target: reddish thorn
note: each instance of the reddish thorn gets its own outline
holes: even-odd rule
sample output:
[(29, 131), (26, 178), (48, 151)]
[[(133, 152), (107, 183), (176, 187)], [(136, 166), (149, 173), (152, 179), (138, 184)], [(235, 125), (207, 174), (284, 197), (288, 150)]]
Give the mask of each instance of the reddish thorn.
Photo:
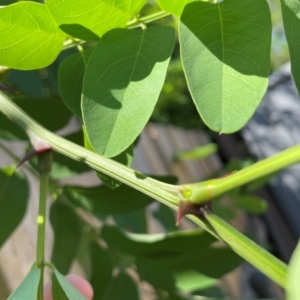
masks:
[(34, 149), (30, 150), (18, 164), (16, 168), (20, 167), (20, 166), (28, 160), (35, 155), (50, 151), (52, 151), (52, 148), (50, 147), (44, 147), (46, 148)]
[(197, 216), (200, 217), (204, 217), (207, 212), (207, 211), (211, 210), (212, 206), (211, 202), (208, 202), (204, 204), (200, 205), (201, 204), (196, 204), (190, 201), (182, 201), (179, 203), (177, 216), (176, 221), (176, 225), (178, 226), (182, 217), (188, 214), (192, 214)]

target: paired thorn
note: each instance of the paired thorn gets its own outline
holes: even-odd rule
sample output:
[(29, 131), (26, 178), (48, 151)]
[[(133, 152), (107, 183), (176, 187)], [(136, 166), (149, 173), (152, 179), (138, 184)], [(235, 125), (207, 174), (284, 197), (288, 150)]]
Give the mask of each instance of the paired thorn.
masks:
[(178, 226), (180, 222), (180, 221), (185, 215), (190, 214), (197, 216), (200, 218), (204, 218), (208, 212), (212, 211), (212, 203), (211, 201), (204, 204), (196, 204), (190, 201), (182, 201), (179, 203), (176, 221), (176, 225)]

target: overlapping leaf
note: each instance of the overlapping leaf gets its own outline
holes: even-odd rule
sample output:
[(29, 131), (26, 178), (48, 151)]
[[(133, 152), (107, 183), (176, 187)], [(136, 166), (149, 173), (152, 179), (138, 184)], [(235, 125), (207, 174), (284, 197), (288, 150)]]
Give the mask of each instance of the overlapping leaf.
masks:
[(224, 133), (230, 133), (239, 130), (251, 117), (266, 91), (270, 66), (271, 22), (268, 4), (265, 0), (242, 1), (236, 0), (227, 0), (217, 4), (198, 2), (191, 3), (186, 6), (181, 17), (180, 32), (180, 42), (183, 65), (189, 88), (196, 106), (203, 120), (212, 130)]
[(61, 94), (64, 102), (69, 109), (80, 118), (82, 117), (81, 110), (81, 94), (82, 90), (83, 78), (87, 62), (90, 56), (94, 49), (89, 49), (81, 53), (72, 55), (66, 58), (61, 64), (59, 68), (59, 85)]
[(113, 269), (113, 265), (111, 259), (109, 251), (103, 249), (96, 243), (91, 243), (91, 260), (92, 266), (91, 283), (93, 287), (94, 291), (94, 299), (102, 299), (105, 293), (112, 278)]
[(103, 296), (103, 300), (119, 299), (130, 300), (139, 300), (140, 298), (138, 289), (135, 283), (131, 277), (126, 273), (125, 272), (121, 272), (114, 278), (113, 278), (108, 286), (107, 291), (104, 297)]
[(33, 268), (28, 274), (19, 286), (7, 300), (17, 300), (24, 299), (24, 296), (26, 296), (26, 299), (36, 299), (40, 278), (41, 273), (40, 269), (36, 268)]
[[(72, 114), (61, 101), (50, 99), (38, 99), (26, 97), (18, 97), (14, 99), (14, 102), (34, 119), (39, 123), (51, 131), (55, 131), (60, 129), (67, 124), (70, 119)], [(23, 130), (1, 113), (0, 114), (0, 137), (8, 139), (26, 139), (26, 135), (24, 134)]]
[(91, 146), (98, 153), (108, 157), (114, 157), (123, 151), (132, 144), (144, 127), (151, 115), (164, 81), (167, 67), (174, 45), (174, 29), (166, 26), (157, 26), (142, 30), (133, 30), (119, 29), (113, 30), (103, 36), (90, 58), (84, 77), (82, 104), (83, 119)]
[(52, 258), (51, 260), (55, 266), (61, 273), (66, 274), (69, 270), (75, 258), (76, 258), (80, 243), (82, 230), (81, 222), (73, 207), (61, 201), (57, 200), (51, 207), (50, 215), (50, 219), (51, 223), (54, 233), (54, 243), (52, 253)]
[(125, 27), (128, 21), (136, 15), (147, 1), (143, 0), (130, 1), (126, 0), (119, 1), (91, 0), (87, 1), (79, 0), (68, 0), (61, 2), (54, 0), (46, 0), (46, 4), (55, 21), (60, 25), (60, 28), (69, 34), (76, 37), (87, 40), (91, 40), (96, 39), (101, 36), (106, 32), (114, 28)]
[[(57, 300), (88, 300), (62, 275), (59, 271), (55, 270), (53, 276), (53, 281), (52, 288), (53, 298)], [(36, 298), (31, 298), (34, 299)]]
[(0, 169), (0, 247), (18, 226), (22, 220), (26, 212), (29, 194), (29, 187), (27, 182), (23, 174), (18, 171), (14, 171), (14, 167), (9, 167)]
[(57, 26), (53, 20), (45, 5), (29, 1), (23, 1), (0, 9), (0, 65), (22, 70), (31, 70), (45, 67), (51, 64), (59, 54), (62, 48), (65, 35)]
[(198, 0), (175, 0), (171, 1), (167, 0), (157, 0), (157, 1), (163, 10), (170, 13), (175, 15), (180, 16), (186, 4), (193, 2)]
[(300, 300), (299, 286), (300, 268), (300, 242), (298, 242), (298, 244), (293, 254), (289, 265), (287, 283), (286, 281), (287, 287), (287, 300)]
[(299, 94), (300, 92), (300, 58), (299, 54), (300, 48), (300, 2), (297, 0), (281, 0), (282, 14), (285, 31), (290, 53), (291, 65), (292, 72)]
[[(192, 278), (199, 278), (203, 274), (203, 279), (207, 280), (207, 285), (214, 284), (213, 278), (219, 278), (234, 269), (241, 263), (242, 259), (238, 256), (230, 249), (226, 247), (214, 247), (211, 245), (216, 239), (204, 231), (199, 230), (184, 232), (176, 232), (168, 234), (154, 235), (134, 234), (126, 232), (122, 232), (115, 227), (104, 227), (102, 231), (102, 237), (110, 248), (126, 254), (135, 257), (139, 274), (142, 278), (157, 287), (173, 290), (179, 287), (185, 286), (186, 290), (195, 288), (195, 284), (188, 285), (185, 281), (187, 274), (192, 274)], [(197, 286), (200, 288), (201, 281)]]

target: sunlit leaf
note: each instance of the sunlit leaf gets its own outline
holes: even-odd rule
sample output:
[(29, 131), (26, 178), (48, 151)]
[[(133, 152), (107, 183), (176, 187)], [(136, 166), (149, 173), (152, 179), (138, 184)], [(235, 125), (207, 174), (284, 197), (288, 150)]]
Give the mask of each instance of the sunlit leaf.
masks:
[(300, 59), (299, 55), (300, 47), (300, 2), (297, 0), (281, 0), (282, 14), (284, 26), (286, 37), (288, 43), (291, 62), (291, 67), (293, 76), (299, 93), (300, 91)]
[(28, 274), (19, 286), (7, 300), (16, 300), (25, 299), (32, 300), (36, 299), (39, 284), (41, 272), (39, 268), (33, 268)]
[[(75, 205), (83, 208), (98, 216), (120, 214), (128, 213), (146, 206), (154, 201), (152, 198), (126, 185), (122, 185), (121, 187), (113, 190), (105, 186), (99, 186), (90, 188), (86, 188), (73, 186), (64, 186), (64, 192), (69, 200)], [(171, 184), (175, 184), (177, 180), (176, 177), (170, 176), (163, 176), (159, 177), (153, 177), (159, 180)]]
[(53, 296), (55, 300), (88, 300), (67, 280), (59, 271), (55, 270), (53, 274), (53, 279), (52, 290)]
[(137, 286), (131, 277), (124, 272), (120, 272), (116, 278), (113, 278), (108, 286), (107, 291), (104, 297), (103, 296), (103, 300), (121, 299), (128, 300), (138, 300), (140, 299), (139, 292), (137, 288)]
[(179, 33), (182, 61), (189, 88), (196, 106), (203, 120), (212, 130), (223, 133), (230, 133), (239, 130), (250, 118), (259, 104), (267, 88), (270, 65), (270, 50), (272, 29), (269, 8), (265, 0), (242, 1), (238, 0), (227, 0), (216, 4), (200, 2), (194, 2), (187, 5), (182, 15)]
[(196, 1), (198, 0), (172, 0), (174, 1), (166, 0), (157, 0), (158, 3), (163, 10), (172, 14), (179, 16), (181, 15), (186, 4)]
[(54, 233), (54, 243), (52, 253), (52, 257), (51, 261), (59, 271), (63, 274), (67, 274), (73, 262), (77, 255), (79, 248), (81, 237), (82, 229), (82, 225), (80, 220), (73, 207), (61, 201), (57, 200), (51, 207), (50, 214), (50, 220)]
[(14, 167), (8, 167), (0, 169), (0, 248), (6, 240), (18, 226), (22, 220), (26, 212), (29, 194), (29, 187), (26, 179), (23, 174), (19, 171), (14, 169)]
[(113, 30), (103, 36), (90, 58), (84, 77), (83, 87), (82, 106), (83, 119), (89, 140), (95, 152), (108, 157), (114, 157), (123, 151), (132, 144), (144, 127), (149, 119), (156, 103), (164, 81), (168, 64), (174, 45), (174, 29), (166, 26), (154, 26), (144, 30), (131, 30), (121, 29)]
[(86, 40), (94, 40), (101, 36), (106, 32), (114, 28), (125, 27), (128, 21), (138, 13), (146, 2), (145, 0), (125, 1), (116, 1), (94, 0), (85, 1), (77, 0), (66, 0), (62, 2), (54, 0), (45, 0), (46, 4), (55, 21), (60, 25), (60, 28), (70, 35)]
[(287, 286), (287, 300), (300, 300), (299, 286), (300, 270), (300, 242), (298, 242), (298, 244), (291, 258), (288, 270), (288, 277), (286, 282)]
[[(131, 145), (121, 153), (114, 157), (111, 157), (111, 159), (129, 167), (131, 167), (133, 160), (133, 145)], [(112, 189), (114, 189), (119, 187), (123, 184), (121, 182), (117, 180), (110, 176), (98, 171), (96, 171), (96, 175), (99, 177), (103, 184)], [(84, 144), (85, 148), (94, 152), (94, 150), (90, 143), (89, 138), (88, 140), (86, 129), (85, 131), (85, 126), (83, 126), (84, 140)]]
[(45, 67), (51, 64), (61, 51), (66, 34), (59, 30), (48, 11), (45, 5), (29, 1), (24, 1), (4, 7), (0, 9), (0, 30), (1, 34), (0, 45), (0, 65), (22, 70), (30, 70)]

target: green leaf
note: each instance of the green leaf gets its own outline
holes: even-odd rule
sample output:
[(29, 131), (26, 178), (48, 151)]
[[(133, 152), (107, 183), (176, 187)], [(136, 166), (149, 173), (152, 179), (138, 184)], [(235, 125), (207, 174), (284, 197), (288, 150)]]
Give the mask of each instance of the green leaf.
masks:
[(67, 203), (67, 204), (59, 200), (55, 200), (57, 201), (51, 206), (50, 215), (50, 220), (54, 233), (54, 243), (52, 253), (52, 257), (51, 261), (60, 272), (64, 274), (67, 274), (73, 262), (76, 257), (78, 252), (81, 239), (82, 225), (80, 220), (77, 214), (74, 209), (71, 205)]
[[(122, 214), (136, 210), (146, 206), (154, 201), (152, 198), (126, 185), (123, 185), (117, 189), (113, 190), (103, 185), (98, 187), (89, 188), (66, 186), (64, 187), (63, 191), (68, 199), (76, 206), (81, 207), (99, 216), (114, 214)], [(175, 184), (177, 180), (174, 176), (163, 176), (161, 177), (153, 177), (156, 179), (171, 184)]]
[(174, 272), (175, 285), (178, 290), (183, 291), (190, 292), (197, 291), (211, 287), (216, 284), (216, 279), (212, 278), (209, 277), (204, 275), (199, 272), (189, 269), (191, 270), (184, 270), (176, 272)]
[(46, 128), (51, 131), (55, 131), (60, 129), (66, 125), (69, 121), (72, 116), (72, 114), (67, 108), (62, 101), (51, 99), (37, 99), (25, 97), (14, 98), (14, 102), (39, 123)]
[(174, 45), (174, 29), (166, 26), (154, 26), (144, 30), (133, 30), (119, 29), (111, 31), (103, 36), (90, 58), (84, 77), (83, 86), (82, 107), (83, 119), (89, 140), (94, 151), (107, 157), (114, 157), (123, 151), (132, 144), (142, 130), (149, 119), (156, 103), (164, 81), (168, 64)]
[[(129, 167), (132, 165), (133, 159), (133, 145), (130, 145), (129, 147), (115, 157), (112, 157), (111, 159)], [(104, 184), (108, 187), (112, 189), (114, 189), (119, 187), (123, 184), (121, 182), (115, 179), (110, 176), (100, 172), (96, 171), (96, 174), (102, 182)], [(94, 152), (94, 150), (91, 145), (87, 136), (87, 134), (84, 126), (83, 125), (84, 143), (85, 148)]]
[(288, 270), (288, 276), (286, 284), (287, 284), (287, 291), (286, 289), (287, 295), (287, 300), (300, 300), (299, 286), (300, 270), (300, 242), (298, 242), (298, 244), (291, 258)]
[(14, 169), (14, 167), (5, 167), (0, 170), (0, 248), (6, 240), (12, 233), (17, 227), (20, 223), (25, 215), (26, 211), (29, 194), (29, 187), (26, 179), (23, 174), (19, 171)]
[(155, 234), (151, 235), (145, 234), (134, 234), (119, 230), (117, 227), (105, 226), (102, 230), (102, 237), (111, 249), (115, 249), (126, 254), (146, 258), (157, 257), (155, 258), (175, 257), (190, 250), (195, 248), (200, 250), (204, 247), (206, 247), (215, 241), (215, 238), (209, 234), (201, 230), (196, 230), (180, 232), (176, 232), (165, 234)]
[(81, 96), (83, 80), (86, 65), (92, 52), (93, 52), (94, 48), (92, 48), (87, 50), (82, 53), (72, 55), (66, 58), (60, 65), (58, 74), (59, 78), (59, 86), (62, 97), (64, 102), (69, 109), (80, 118), (82, 118), (81, 109)]
[[(54, 131), (60, 129), (68, 123), (72, 115), (72, 114), (66, 107), (63, 102), (57, 100), (49, 99), (37, 99), (25, 97), (16, 97), (12, 100), (34, 119), (49, 130)], [(24, 140), (28, 139), (23, 129), (16, 125), (16, 123), (10, 120), (0, 112), (0, 137), (5, 139), (12, 140), (16, 139)]]
[(215, 144), (213, 143), (202, 146), (198, 147), (197, 147), (189, 151), (181, 151), (176, 153), (174, 159), (176, 161), (180, 161), (193, 160), (202, 159), (218, 151), (218, 146)]
[(263, 199), (254, 195), (242, 194), (243, 195), (238, 195), (232, 199), (234, 199), (234, 201), (235, 205), (239, 208), (244, 210), (249, 213), (258, 214), (262, 214), (266, 212), (268, 208), (268, 206), (267, 202)]
[(191, 3), (186, 6), (182, 15), (179, 33), (183, 66), (189, 88), (198, 111), (205, 123), (213, 130), (222, 133), (230, 133), (239, 130), (250, 118), (259, 104), (267, 88), (270, 65), (270, 50), (272, 29), (269, 8), (265, 0), (242, 1), (238, 0), (227, 0), (217, 4), (198, 2)]
[[(60, 129), (66, 125), (69, 121), (72, 115), (72, 114), (66, 107), (63, 102), (57, 100), (49, 99), (39, 99), (24, 97), (18, 97), (13, 99), (15, 103), (39, 123), (51, 131), (55, 131)], [(0, 133), (1, 137), (11, 139), (26, 139), (26, 135), (24, 134), (22, 129), (17, 127), (14, 122), (8, 119), (2, 114), (0, 114), (0, 126), (4, 133), (2, 137), (0, 129)], [(9, 129), (10, 134), (5, 134), (5, 130)]]
[(114, 220), (119, 228), (122, 228), (130, 232), (141, 233), (147, 233), (148, 231), (148, 225), (146, 212), (144, 207), (142, 209), (125, 214), (117, 215), (113, 216)]
[(104, 300), (120, 299), (125, 300), (139, 300), (140, 298), (139, 292), (137, 288), (137, 286), (131, 277), (124, 272), (120, 272), (117, 277), (112, 279), (107, 289), (107, 291), (103, 299)]
[(299, 93), (300, 93), (300, 59), (299, 55), (300, 47), (299, 40), (300, 42), (300, 4), (298, 0), (281, 0), (282, 13), (283, 21), (286, 37), (288, 44), (291, 62), (291, 68), (294, 79)]
[(1, 33), (0, 46), (0, 65), (22, 70), (29, 70), (42, 68), (51, 64), (59, 54), (62, 48), (65, 35), (57, 27), (47, 9), (45, 5), (28, 1), (24, 1), (4, 7), (0, 9), (0, 29)]
[(112, 278), (113, 266), (108, 250), (104, 250), (96, 243), (91, 243), (91, 248), (92, 268), (91, 283), (94, 290), (94, 299), (102, 299), (107, 289)]
[(87, 300), (67, 279), (60, 273), (56, 270), (54, 270), (53, 277), (52, 291), (54, 299), (57, 300)]
[[(142, 279), (147, 281), (157, 287), (169, 290), (175, 290), (176, 288), (183, 287), (188, 290), (198, 289), (195, 282), (197, 277), (199, 278), (202, 274), (207, 281), (206, 284), (213, 284), (213, 278), (220, 278), (240, 265), (242, 259), (234, 253), (231, 249), (219, 247), (218, 248), (210, 247), (204, 247), (200, 248), (196, 246), (185, 252), (179, 255), (173, 255), (155, 256), (151, 258), (137, 258), (137, 265), (138, 271)], [(185, 276), (187, 276), (189, 274), (196, 278), (192, 279), (190, 287), (186, 280)], [(198, 283), (200, 289), (202, 283)]]
[(28, 274), (19, 286), (7, 300), (18, 300), (22, 299), (35, 300), (37, 296), (37, 293), (40, 279), (41, 273), (40, 269), (36, 268), (33, 268)]
[(168, 207), (167, 206), (160, 203), (159, 206), (158, 210), (153, 213), (153, 215), (163, 226), (166, 230), (168, 232), (173, 231), (177, 231), (178, 229), (178, 227), (176, 225), (176, 221), (174, 211), (172, 210)]
[(60, 25), (60, 28), (70, 35), (86, 40), (94, 40), (101, 36), (106, 32), (114, 28), (121, 27), (125, 27), (128, 21), (138, 13), (146, 2), (145, 0), (125, 1), (121, 1), (91, 0), (83, 2), (79, 0), (68, 0), (61, 2), (54, 0), (45, 0), (46, 4), (55, 21)]
[(185, 6), (189, 3), (196, 1), (198, 0), (175, 0), (171, 1), (167, 0), (157, 0), (158, 3), (163, 10), (172, 14), (179, 16), (181, 15), (183, 11)]

